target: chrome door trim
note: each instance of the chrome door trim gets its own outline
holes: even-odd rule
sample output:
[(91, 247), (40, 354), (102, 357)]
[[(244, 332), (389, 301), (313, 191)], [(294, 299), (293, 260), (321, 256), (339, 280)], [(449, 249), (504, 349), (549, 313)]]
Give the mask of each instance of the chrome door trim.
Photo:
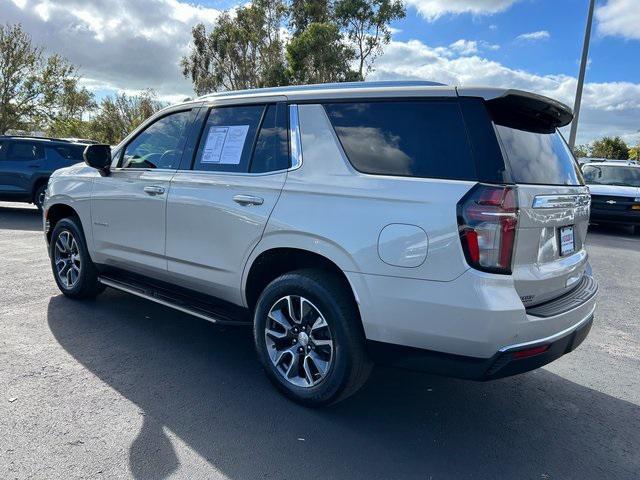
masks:
[(299, 123), (298, 104), (289, 104), (289, 121), (291, 166), (288, 170), (294, 170), (300, 168), (302, 165), (303, 159), (302, 154), (301, 135)]

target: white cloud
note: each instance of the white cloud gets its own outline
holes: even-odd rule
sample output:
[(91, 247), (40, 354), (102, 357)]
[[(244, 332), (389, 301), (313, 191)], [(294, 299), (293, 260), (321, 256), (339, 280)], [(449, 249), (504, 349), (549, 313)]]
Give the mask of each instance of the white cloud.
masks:
[(62, 54), (81, 68), (81, 73), (96, 90), (118, 90), (135, 92), (147, 88), (154, 88), (161, 98), (178, 98), (193, 95), (190, 81), (182, 77), (179, 64), (181, 57), (188, 52), (188, 45), (191, 39), (191, 27), (199, 21), (209, 25), (220, 15), (218, 10), (194, 5), (180, 0), (139, 0), (126, 2), (118, 0), (0, 0), (0, 9), (3, 23), (22, 23), (26, 31), (32, 35), (35, 44), (44, 46), (48, 52)]
[[(431, 47), (417, 40), (412, 40), (407, 42), (392, 41), (375, 65), (376, 70), (371, 76), (370, 80), (414, 79), (430, 80), (447, 84), (468, 86), (479, 85), (521, 89), (535, 92), (554, 98), (572, 106), (576, 87), (576, 78), (566, 75), (538, 75), (523, 70), (513, 69), (495, 61), (484, 58), (476, 54), (471, 56), (461, 55), (451, 48)], [(586, 83), (584, 89), (578, 141), (583, 143), (606, 134), (622, 135), (633, 143), (640, 140), (638, 120), (640, 116), (640, 84), (628, 82), (604, 82), (602, 83)]]
[(630, 39), (640, 39), (640, 5), (637, 0), (608, 0), (607, 4), (597, 7), (595, 14), (598, 25), (598, 31), (601, 35), (608, 36), (618, 36)]
[(460, 39), (450, 45), (450, 48), (457, 53), (464, 55), (468, 55), (473, 54), (478, 52), (478, 41), (472, 41), (468, 40)]
[(515, 40), (530, 41), (537, 41), (546, 40), (550, 38), (550, 33), (544, 29), (540, 31), (531, 32), (518, 35)]
[(433, 21), (444, 15), (451, 14), (461, 14), (465, 13), (479, 15), (486, 15), (493, 14), (504, 11), (519, 0), (406, 0), (407, 5), (416, 8), (420, 15), (429, 21)]

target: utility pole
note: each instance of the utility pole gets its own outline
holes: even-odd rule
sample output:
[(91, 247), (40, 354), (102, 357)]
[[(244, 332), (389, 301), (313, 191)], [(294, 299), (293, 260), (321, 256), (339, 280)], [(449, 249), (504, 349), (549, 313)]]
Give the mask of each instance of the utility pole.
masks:
[(581, 101), (586, 70), (588, 58), (588, 54), (591, 32), (595, 0), (590, 0), (586, 27), (585, 32), (581, 61), (574, 106), (574, 117), (571, 125), (569, 141), (569, 145), (572, 151), (574, 150), (578, 125)]

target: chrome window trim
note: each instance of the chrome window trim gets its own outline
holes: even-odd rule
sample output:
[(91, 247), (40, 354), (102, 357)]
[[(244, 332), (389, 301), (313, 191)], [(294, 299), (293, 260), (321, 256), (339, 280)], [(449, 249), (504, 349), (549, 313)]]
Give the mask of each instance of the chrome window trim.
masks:
[(290, 147), (291, 165), (289, 170), (294, 170), (300, 168), (302, 165), (303, 160), (302, 153), (301, 136), (299, 122), (298, 104), (289, 104), (289, 121), (290, 143)]
[(590, 194), (586, 193), (580, 194), (570, 194), (548, 195), (537, 195), (533, 201), (532, 208), (537, 209), (564, 208), (570, 208), (589, 205), (590, 201)]

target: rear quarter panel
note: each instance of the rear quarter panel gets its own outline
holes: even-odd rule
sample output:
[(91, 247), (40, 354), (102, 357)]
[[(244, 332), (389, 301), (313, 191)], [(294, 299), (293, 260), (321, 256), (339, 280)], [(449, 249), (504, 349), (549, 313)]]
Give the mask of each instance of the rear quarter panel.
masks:
[[(351, 167), (321, 105), (300, 105), (298, 109), (302, 134), (303, 165), (289, 173), (281, 197), (272, 214), (259, 249), (264, 250), (269, 245), (301, 247), (327, 256), (343, 270), (372, 274), (440, 281), (452, 281), (468, 269), (459, 241), (456, 214), (456, 202), (473, 186), (473, 182), (422, 179), (361, 174)], [(426, 232), (428, 239), (428, 251), (425, 261), (414, 267), (395, 266), (381, 261), (378, 250), (378, 241), (381, 231), (389, 224), (416, 225)]]

